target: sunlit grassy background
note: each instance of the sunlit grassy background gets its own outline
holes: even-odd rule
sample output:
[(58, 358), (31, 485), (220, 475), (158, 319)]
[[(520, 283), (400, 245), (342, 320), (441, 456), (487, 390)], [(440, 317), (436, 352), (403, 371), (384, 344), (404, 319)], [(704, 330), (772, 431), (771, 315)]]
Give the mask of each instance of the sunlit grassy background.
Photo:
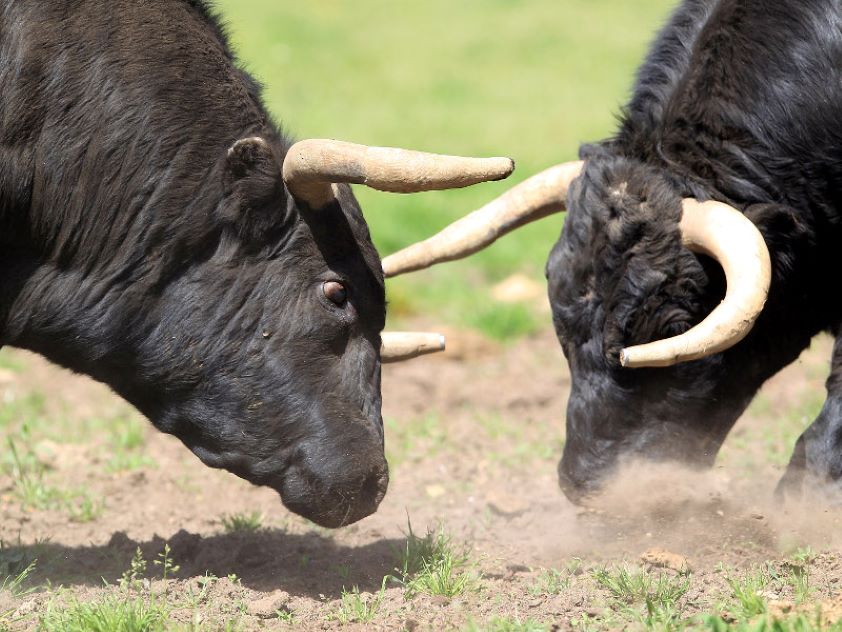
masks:
[[(600, 139), (612, 133), (616, 115), (628, 94), (647, 45), (675, 2), (668, 0), (428, 0), (419, 3), (390, 0), (312, 0), (304, 3), (275, 0), (217, 0), (217, 7), (229, 24), (235, 46), (246, 67), (265, 83), (267, 104), (283, 127), (295, 137), (323, 137), (465, 155), (509, 155), (517, 161), (517, 171), (508, 182), (481, 185), (467, 190), (399, 196), (357, 188), (377, 245), (383, 255), (435, 232), (455, 218), (485, 203), (513, 184), (554, 163), (575, 158), (580, 142)], [(514, 336), (550, 322), (534, 316), (529, 309), (490, 303), (489, 286), (517, 271), (542, 282), (545, 260), (563, 225), (560, 215), (525, 228), (467, 262), (453, 264), (389, 282), (390, 317), (394, 320), (423, 312), (440, 321), (477, 328), (499, 338)]]

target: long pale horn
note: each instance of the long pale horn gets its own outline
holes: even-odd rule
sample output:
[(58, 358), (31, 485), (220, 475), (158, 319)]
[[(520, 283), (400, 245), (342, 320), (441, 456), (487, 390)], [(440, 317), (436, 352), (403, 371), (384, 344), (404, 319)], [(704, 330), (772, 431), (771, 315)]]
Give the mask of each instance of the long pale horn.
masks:
[(402, 361), (420, 356), (445, 350), (445, 338), (442, 334), (414, 332), (383, 332), (381, 336), (381, 362), (388, 363)]
[(768, 250), (761, 234), (752, 222), (736, 209), (725, 204), (711, 201), (702, 203), (685, 198), (680, 226), (684, 245), (690, 250), (711, 256), (720, 263), (726, 276), (727, 288), (723, 301), (698, 325), (678, 336), (624, 349), (620, 357), (621, 365), (628, 367), (661, 367), (701, 358), (728, 349), (747, 336), (764, 306), (771, 281), (771, 264)]
[(339, 141), (322, 139), (308, 139), (294, 144), (289, 150), (283, 162), (283, 179), (294, 196), (304, 201), (313, 209), (321, 209), (335, 199), (332, 183), (351, 183), (362, 184), (383, 191), (406, 193), (466, 187), (480, 182), (504, 179), (512, 173), (515, 163), (509, 158), (470, 158), (440, 155), (386, 147), (372, 147)]
[(385, 277), (391, 277), (421, 269), (440, 263), (466, 257), (488, 246), (500, 237), (513, 230), (530, 222), (564, 210), (568, 189), (572, 181), (581, 173), (584, 163), (579, 160), (554, 166), (529, 178), (511, 189), (489, 204), (458, 220), (427, 240), (412, 245), (383, 259), (382, 265)]

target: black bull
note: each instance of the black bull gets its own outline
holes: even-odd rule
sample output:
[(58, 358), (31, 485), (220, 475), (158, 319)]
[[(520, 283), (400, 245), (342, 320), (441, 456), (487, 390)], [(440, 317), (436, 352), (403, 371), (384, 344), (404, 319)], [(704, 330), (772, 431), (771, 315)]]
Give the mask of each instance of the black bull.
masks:
[[(567, 438), (559, 468), (560, 485), (574, 500), (596, 490), (625, 457), (669, 460), (702, 467), (711, 465), (728, 432), (765, 380), (798, 357), (818, 332), (842, 333), (842, 297), (829, 280), (838, 276), (842, 254), (842, 10), (836, 0), (684, 0), (653, 43), (613, 138), (581, 148), (581, 162), (562, 165), (536, 176), (438, 236), (383, 261), (388, 276), (470, 254), (516, 226), (567, 207), (564, 231), (549, 257), (547, 272), (554, 324), (571, 371), (572, 387), (567, 414)], [(698, 333), (700, 323), (721, 301), (726, 288), (723, 272), (710, 257), (695, 255), (682, 245), (682, 199), (723, 201), (767, 246), (772, 280), (767, 303), (747, 336), (713, 352), (703, 350), (690, 361), (659, 368), (627, 368), (621, 363), (629, 346)], [(790, 466), (778, 489), (799, 491), (807, 480), (838, 488), (842, 481), (842, 343), (836, 343), (824, 410), (797, 442)], [(422, 262), (415, 256), (422, 251), (434, 254)], [(465, 225), (472, 223), (478, 228), (470, 237)]]
[(31, 349), (62, 365), (106, 383), (145, 414), (159, 430), (176, 435), (205, 463), (277, 489), (287, 507), (327, 527), (348, 524), (374, 511), (386, 490), (389, 475), (383, 452), (380, 383), (381, 359), (398, 359), (421, 349), (380, 347), (386, 307), (381, 262), (348, 182), (362, 182), (381, 189), (403, 192), (468, 185), (507, 176), (513, 166), (508, 159), (478, 160), (379, 150), (320, 140), (293, 144), (279, 133), (261, 102), (259, 86), (236, 65), (220, 27), (201, 0), (5, 0), (0, 9), (0, 344)]

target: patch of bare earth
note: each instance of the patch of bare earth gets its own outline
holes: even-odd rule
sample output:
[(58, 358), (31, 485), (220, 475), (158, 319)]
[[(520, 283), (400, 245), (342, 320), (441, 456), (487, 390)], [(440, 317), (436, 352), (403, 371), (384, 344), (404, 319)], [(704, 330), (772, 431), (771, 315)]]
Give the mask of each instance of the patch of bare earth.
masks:
[[(88, 422), (133, 413), (104, 387), (21, 352), (10, 354), (24, 369), (0, 374), (0, 400), (7, 404), (36, 391), (47, 395), (45, 418), (61, 419), (62, 437), (38, 440), (34, 453), (49, 467), (45, 480), (68, 489), (83, 489), (105, 506), (91, 521), (72, 521), (64, 507), (35, 509), (23, 507), (8, 469), (0, 480), (0, 558), (20, 563), (38, 558), (30, 583), (37, 592), (15, 596), (0, 590), (0, 610), (11, 629), (31, 629), (51, 601), (92, 600), (126, 591), (117, 586), (139, 547), (149, 565), (144, 580), (131, 590), (169, 605), (171, 622), (215, 626), (234, 620), (241, 629), (284, 629), (290, 619), (302, 629), (457, 629), (473, 621), (481, 626), (497, 616), (567, 629), (586, 620), (603, 621), (604, 627), (625, 628), (630, 620), (616, 617), (616, 596), (595, 578), (600, 570), (625, 567), (691, 581), (681, 600), (683, 616), (714, 611), (729, 593), (728, 579), (772, 560), (782, 569), (795, 549), (809, 545), (821, 553), (809, 558), (810, 604), (833, 603), (840, 589), (839, 515), (821, 506), (781, 507), (771, 495), (786, 458), (770, 458), (764, 429), (776, 412), (796, 407), (809, 394), (821, 394), (830, 351), (828, 340), (820, 339), (803, 357), (764, 387), (762, 408), (754, 408), (739, 422), (717, 468), (703, 475), (637, 465), (628, 469), (601, 503), (584, 510), (571, 505), (557, 488), (555, 468), (561, 452), (569, 374), (551, 331), (505, 347), (453, 332), (450, 341), (456, 353), (385, 368), (383, 384), (387, 450), (392, 466), (392, 483), (378, 514), (350, 527), (330, 533), (287, 513), (274, 492), (251, 486), (230, 474), (205, 468), (176, 440), (147, 428), (143, 453), (152, 461), (124, 471), (107, 467), (113, 448), (103, 427)], [(408, 518), (416, 535), (442, 525), (457, 543), (467, 545), (478, 581), (466, 592), (452, 598), (422, 593), (407, 599), (403, 586), (389, 582), (371, 622), (342, 623), (342, 591), (357, 586), (363, 603), (373, 603), (386, 575), (396, 574), (398, 553), (405, 546)], [(259, 531), (229, 533), (223, 528), (223, 515), (259, 514)], [(765, 599), (783, 609), (801, 607), (789, 586), (779, 582)], [(153, 564), (167, 543), (177, 569), (165, 580)], [(557, 584), (547, 585), (547, 569), (557, 569)]]

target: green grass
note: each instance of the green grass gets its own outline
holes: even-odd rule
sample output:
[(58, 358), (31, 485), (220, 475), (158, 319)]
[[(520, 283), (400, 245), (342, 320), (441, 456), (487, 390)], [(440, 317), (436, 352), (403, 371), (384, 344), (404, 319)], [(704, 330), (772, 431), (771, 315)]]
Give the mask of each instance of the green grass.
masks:
[(799, 564), (806, 565), (810, 564), (815, 561), (817, 554), (815, 550), (809, 545), (806, 546), (798, 547), (790, 554), (790, 558), (795, 562)]
[(37, 629), (41, 632), (157, 632), (169, 629), (167, 609), (156, 602), (135, 598), (125, 598), (110, 596), (97, 601), (88, 602), (72, 601), (67, 605), (50, 604), (39, 621)]
[(385, 577), (379, 591), (375, 594), (362, 594), (356, 585), (349, 591), (343, 588), (342, 594), (337, 611), (330, 617), (344, 624), (353, 623), (371, 623), (380, 611), (385, 596), (386, 584), (389, 577)]
[(84, 523), (96, 520), (105, 510), (105, 500), (85, 488), (70, 488), (62, 484), (52, 467), (51, 442), (63, 443), (69, 440), (83, 442), (104, 435), (108, 437), (109, 455), (106, 465), (108, 472), (154, 466), (154, 461), (144, 453), (147, 427), (136, 415), (124, 414), (105, 419), (95, 418), (73, 421), (62, 416), (48, 416), (46, 408), (46, 397), (41, 391), (31, 391), (4, 402), (0, 409), (0, 427), (3, 431), (3, 448), (0, 452), (0, 472), (8, 477), (12, 495), (24, 508), (40, 510), (63, 510), (72, 521)]
[(26, 423), (30, 426), (48, 425), (48, 421), (45, 416), (46, 398), (44, 394), (39, 392), (31, 392), (24, 395), (5, 400), (0, 408), (0, 428), (7, 430)]
[(384, 422), (387, 432), (386, 451), (387, 459), (392, 467), (407, 461), (420, 461), (428, 459), (444, 450), (451, 445), (449, 436), (441, 419), (434, 411), (423, 416), (417, 417), (407, 417), (400, 419), (386, 418)]
[(26, 566), (22, 571), (13, 576), (5, 576), (0, 584), (0, 591), (6, 591), (10, 593), (14, 596), (19, 596), (30, 591), (23, 586), (35, 568), (37, 562), (33, 561)]
[(7, 475), (11, 478), (13, 493), (23, 506), (40, 509), (50, 508), (60, 502), (63, 496), (61, 491), (45, 482), (45, 474), (46, 468), (38, 459), (31, 445), (26, 427), (23, 428), (20, 444), (11, 437), (7, 437), (8, 461), (5, 470)]
[(406, 598), (411, 599), (419, 594), (451, 598), (479, 588), (480, 578), (471, 561), (470, 553), (466, 547), (455, 544), (442, 528), (430, 530), (422, 537), (416, 535), (409, 524), (407, 537), (404, 548), (398, 552), (399, 564), (394, 578), (404, 589)]
[(690, 578), (683, 575), (676, 576), (664, 573), (655, 574), (645, 570), (623, 567), (611, 569), (606, 568), (593, 571), (592, 576), (597, 584), (608, 591), (613, 601), (613, 608), (621, 617), (635, 621), (647, 629), (675, 629), (683, 625), (683, 607), (682, 600), (690, 587)]
[(133, 470), (156, 466), (156, 462), (143, 451), (147, 440), (148, 423), (134, 416), (127, 415), (114, 418), (103, 424), (108, 430), (111, 455), (107, 464), (107, 470), (115, 472)]
[[(36, 562), (32, 560), (26, 567), (12, 575), (3, 576), (2, 572), (0, 572), (2, 579), (0, 582), (0, 596), (6, 593), (16, 598), (23, 596), (35, 590), (26, 586), (27, 582), (35, 568)], [(10, 618), (14, 613), (14, 608), (7, 609), (0, 605), (0, 631), (8, 623)], [(0, 549), (1, 554), (3, 549)]]
[(545, 632), (550, 629), (548, 626), (531, 619), (522, 620), (517, 617), (493, 617), (483, 624), (479, 624), (473, 621), (469, 622), (463, 629), (463, 632)]
[(547, 595), (557, 595), (562, 593), (569, 589), (573, 579), (573, 575), (568, 572), (555, 569), (545, 569), (531, 585), (527, 589), (530, 595), (536, 596)]
[(104, 500), (96, 497), (84, 489), (66, 489), (47, 482), (47, 468), (38, 458), (35, 453), (30, 433), (26, 424), (17, 436), (17, 441), (9, 435), (7, 439), (7, 449), (6, 460), (2, 469), (11, 480), (13, 494), (23, 507), (42, 510), (49, 509), (64, 509), (72, 521), (83, 523), (93, 521), (101, 515), (105, 507)]
[[(492, 199), (515, 183), (554, 163), (575, 158), (579, 144), (611, 135), (620, 106), (626, 100), (647, 44), (674, 4), (674, 0), (641, 0), (637, 2), (584, 2), (580, 0), (477, 0), (404, 3), (376, 0), (354, 3), (332, 0), (316, 3), (286, 3), (273, 0), (219, 0), (216, 4), (229, 23), (234, 44), (246, 66), (266, 84), (266, 104), (286, 129), (297, 137), (322, 137), (467, 155), (511, 155), (519, 168), (509, 182), (484, 184), (464, 190), (401, 196), (356, 188), (378, 247), (383, 255), (432, 234), (456, 218)], [(410, 314), (434, 315), (456, 325), (475, 327), (492, 336), (510, 338), (550, 324), (541, 314), (533, 321), (519, 308), (492, 309), (487, 287), (517, 270), (542, 282), (547, 254), (560, 232), (563, 218), (554, 216), (520, 230), (469, 260), (388, 282), (391, 325)]]
[(767, 612), (767, 601), (760, 593), (772, 584), (775, 578), (769, 566), (756, 569), (752, 572), (741, 577), (726, 577), (731, 593), (729, 602), (725, 604), (724, 609), (737, 619), (750, 619)]
[(802, 614), (784, 619), (777, 619), (770, 617), (760, 617), (750, 621), (727, 622), (719, 617), (712, 616), (704, 617), (702, 626), (692, 628), (713, 632), (842, 632), (842, 623), (828, 624), (822, 623), (818, 617), (809, 617)]
[(463, 315), (463, 324), (478, 330), (490, 338), (501, 342), (505, 342), (532, 334), (540, 330), (545, 323), (530, 306), (521, 304), (487, 303)]
[(220, 521), (226, 533), (244, 533), (255, 532), (261, 529), (263, 525), (263, 514), (256, 511), (245, 512), (226, 514), (221, 517)]
[(75, 522), (84, 523), (92, 522), (102, 515), (105, 508), (105, 503), (103, 499), (95, 497), (86, 491), (82, 490), (73, 499), (72, 497), (66, 501), (67, 512), (71, 520)]

